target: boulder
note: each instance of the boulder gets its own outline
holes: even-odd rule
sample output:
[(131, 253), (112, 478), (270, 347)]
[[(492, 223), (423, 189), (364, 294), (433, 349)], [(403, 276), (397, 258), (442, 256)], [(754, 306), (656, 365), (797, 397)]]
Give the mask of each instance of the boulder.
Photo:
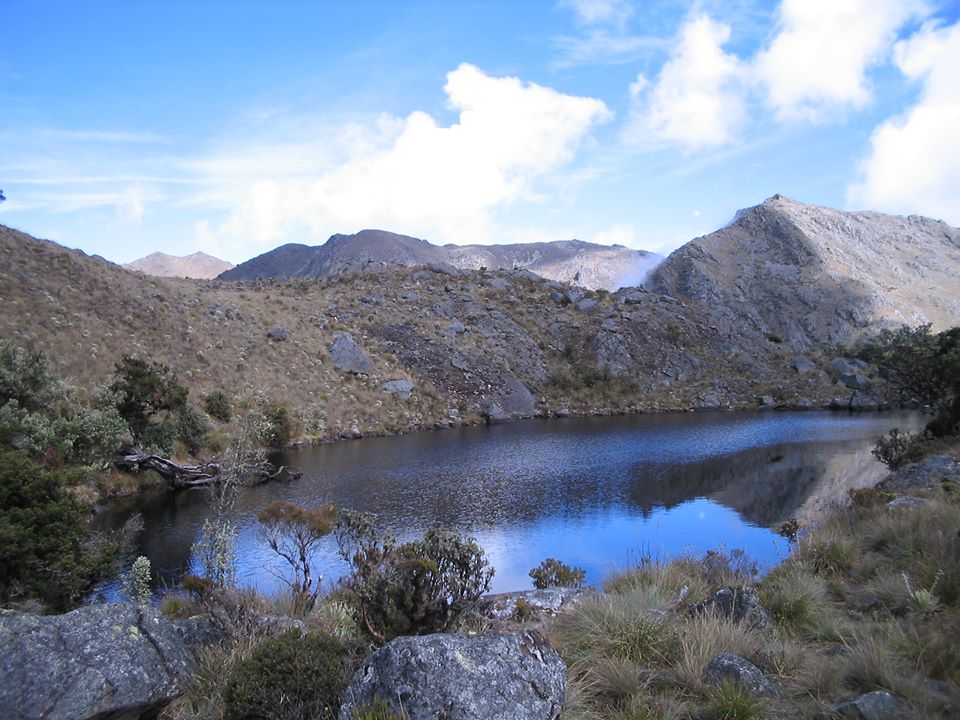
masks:
[(741, 687), (754, 697), (779, 698), (779, 691), (763, 674), (761, 670), (751, 663), (743, 658), (728, 652), (723, 652), (712, 660), (708, 665), (705, 671), (705, 679), (709, 682), (715, 684), (730, 683)]
[(79, 720), (108, 717), (112, 720), (134, 720), (143, 716), (151, 717), (182, 692), (192, 672), (192, 659), (174, 625), (153, 609), (129, 602), (87, 606), (59, 616), (39, 616), (25, 613), (7, 612), (0, 613), (0, 717), (10, 720), (41, 718), (48, 720)]
[(839, 376), (839, 382), (849, 389), (858, 390), (864, 390), (869, 384), (869, 378), (863, 374), (854, 372), (856, 373), (844, 373)]
[(792, 365), (799, 375), (805, 375), (816, 370), (816, 365), (811, 360), (804, 356), (796, 356), (793, 360)]
[(413, 382), (405, 379), (395, 379), (384, 382), (381, 386), (381, 390), (396, 396), (401, 400), (405, 400), (409, 398), (414, 388)]
[(460, 320), (452, 319), (449, 324), (449, 329), (451, 333), (455, 335), (465, 333), (467, 328)]
[(373, 372), (373, 367), (372, 363), (352, 337), (349, 332), (334, 332), (334, 338), (329, 347), (329, 352), (335, 368), (340, 371), (357, 374), (369, 374)]
[(639, 304), (643, 302), (646, 294), (644, 291), (634, 290), (623, 296), (622, 301), (626, 304)]
[(419, 301), (420, 297), (419, 293), (411, 291), (402, 295), (401, 298), (404, 302), (415, 303)]
[(590, 311), (597, 307), (599, 303), (595, 300), (591, 298), (583, 298), (576, 303), (575, 306), (579, 311), (586, 312)]
[(944, 454), (929, 457), (919, 462), (909, 464), (890, 474), (876, 485), (878, 490), (899, 493), (903, 493), (913, 489), (929, 489), (937, 487), (946, 482), (960, 484), (960, 457), (950, 454)]
[(510, 372), (504, 371), (501, 377), (501, 383), (490, 403), (485, 413), (490, 421), (495, 422), (493, 409), (499, 409), (501, 415), (506, 417), (501, 419), (529, 418), (536, 414), (536, 400), (530, 391), (522, 381)]
[(276, 342), (284, 342), (287, 338), (287, 333), (285, 329), (281, 327), (275, 327), (267, 330), (267, 338)]
[(769, 615), (761, 605), (755, 588), (748, 586), (723, 588), (688, 608), (691, 615), (711, 612), (734, 621), (745, 623), (754, 628), (761, 629), (769, 627), (773, 624)]
[(367, 658), (352, 679), (345, 693), (338, 720), (350, 720), (353, 709), (369, 705), (379, 699), (385, 702), (393, 712), (409, 720), (551, 720), (559, 718), (564, 702), (566, 668), (561, 658), (538, 633), (528, 632), (521, 635), (497, 635), (475, 636), (444, 634), (397, 638)]
[(478, 603), (478, 612), (483, 616), (498, 620), (512, 620), (518, 615), (518, 604), (542, 616), (555, 616), (563, 608), (575, 604), (586, 595), (595, 593), (594, 589), (550, 587), (546, 588), (483, 596)]
[(898, 720), (906, 715), (906, 709), (903, 702), (888, 692), (882, 691), (874, 691), (847, 702), (839, 704), (823, 715), (824, 718), (844, 718), (852, 720)]

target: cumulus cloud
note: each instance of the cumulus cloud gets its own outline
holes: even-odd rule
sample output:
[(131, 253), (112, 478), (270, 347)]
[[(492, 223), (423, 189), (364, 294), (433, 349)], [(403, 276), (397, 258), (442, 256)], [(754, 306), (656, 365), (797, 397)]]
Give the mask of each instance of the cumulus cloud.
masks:
[(653, 83), (640, 74), (630, 88), (632, 108), (625, 132), (625, 141), (636, 146), (679, 145), (687, 151), (718, 146), (732, 142), (744, 116), (744, 65), (739, 58), (724, 51), (722, 46), (730, 40), (730, 27), (703, 14), (689, 17), (682, 27), (674, 49)]
[(769, 47), (756, 55), (754, 70), (756, 79), (765, 87), (768, 103), (781, 119), (824, 120), (831, 111), (847, 106), (861, 107), (870, 99), (870, 92), (866, 77), (867, 69), (886, 60), (899, 28), (911, 18), (922, 14), (926, 11), (920, 0), (783, 0), (778, 11), (778, 32)]
[[(516, 202), (537, 200), (537, 180), (569, 163), (592, 126), (611, 117), (603, 101), (587, 97), (575, 97), (513, 77), (491, 77), (472, 65), (464, 64), (448, 74), (445, 88), (449, 107), (458, 112), (458, 121), (446, 127), (424, 112), (415, 112), (403, 119), (381, 120), (374, 129), (350, 128), (341, 135), (350, 137), (350, 156), (333, 167), (318, 167), (312, 176), (278, 177), (265, 173), (264, 178), (240, 186), (232, 204), (237, 208), (223, 224), (199, 223), (196, 230), (198, 241), (213, 249), (226, 243), (272, 244), (305, 225), (317, 239), (335, 231), (350, 231), (368, 227), (379, 227), (428, 238), (435, 242), (492, 242), (491, 213)], [(211, 166), (230, 165), (217, 160)], [(241, 148), (233, 155), (244, 155)]]
[(927, 26), (910, 39), (896, 43), (895, 64), (907, 78), (922, 83), (920, 98), (904, 115), (887, 120), (872, 133), (870, 155), (864, 160), (862, 181), (849, 188), (848, 202), (853, 205), (904, 213), (919, 213), (940, 218), (954, 225), (960, 224), (960, 121), (960, 22), (948, 27)]

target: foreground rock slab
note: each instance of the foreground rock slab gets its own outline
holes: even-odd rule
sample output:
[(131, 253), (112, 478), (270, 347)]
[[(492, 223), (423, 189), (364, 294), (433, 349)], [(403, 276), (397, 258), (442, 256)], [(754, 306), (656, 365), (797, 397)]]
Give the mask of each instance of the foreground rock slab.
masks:
[(84, 720), (91, 719), (130, 720), (152, 716), (181, 693), (192, 669), (191, 658), (174, 626), (152, 609), (128, 603), (118, 603), (84, 607), (59, 616), (42, 616), (10, 612), (0, 613), (0, 716), (6, 720)]
[(369, 657), (355, 674), (347, 689), (338, 720), (350, 720), (352, 710), (383, 699), (394, 713), (411, 720), (554, 720), (559, 717), (564, 702), (565, 682), (565, 666), (561, 658), (538, 633), (530, 632), (520, 635), (471, 636), (446, 634), (397, 638)]
[(708, 682), (719, 684), (727, 682), (735, 684), (741, 687), (754, 697), (762, 697), (775, 699), (779, 697), (779, 693), (775, 686), (765, 677), (760, 669), (745, 659), (725, 651), (713, 659), (708, 665), (705, 671), (705, 676)]

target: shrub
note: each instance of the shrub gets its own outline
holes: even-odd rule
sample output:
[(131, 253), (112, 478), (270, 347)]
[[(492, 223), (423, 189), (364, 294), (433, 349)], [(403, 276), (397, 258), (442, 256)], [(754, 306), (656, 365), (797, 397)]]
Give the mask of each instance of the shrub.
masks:
[(218, 389), (207, 395), (204, 400), (205, 409), (208, 415), (217, 420), (224, 423), (229, 422), (232, 417), (232, 406), (226, 393), (222, 390)]
[(120, 545), (118, 538), (92, 534), (85, 520), (87, 513), (63, 488), (59, 476), (45, 471), (21, 452), (0, 451), (0, 601), (15, 598), (38, 598), (54, 609), (67, 609), (77, 603), (96, 581), (109, 572)]
[(176, 439), (180, 440), (187, 448), (191, 454), (195, 455), (201, 451), (205, 446), (210, 433), (210, 426), (197, 409), (190, 405), (184, 405), (177, 413), (174, 420), (176, 432)]
[(918, 436), (910, 433), (901, 433), (898, 428), (894, 428), (886, 435), (878, 438), (871, 452), (875, 459), (883, 463), (892, 470), (897, 470), (906, 462), (908, 453), (914, 443), (918, 440)]
[(293, 578), (285, 580), (293, 592), (296, 610), (307, 611), (313, 607), (320, 591), (321, 576), (314, 577), (311, 566), (311, 555), (325, 536), (331, 532), (337, 519), (337, 509), (332, 505), (310, 508), (304, 508), (285, 501), (275, 501), (261, 511), (258, 516), (262, 536), (272, 550), (285, 560), (293, 572)]
[(30, 352), (21, 348), (16, 348), (5, 340), (0, 342), (0, 407), (12, 400), (16, 402), (18, 406), (29, 412), (33, 412), (46, 409), (63, 397), (63, 389), (61, 383), (49, 372), (49, 360), (43, 352)]
[(134, 442), (138, 444), (145, 439), (145, 434), (148, 428), (161, 413), (180, 410), (186, 403), (187, 391), (168, 367), (159, 363), (149, 363), (141, 359), (126, 355), (116, 364), (114, 381), (109, 388), (116, 400), (116, 409), (127, 423)]
[(580, 588), (584, 586), (585, 582), (586, 571), (579, 567), (574, 567), (553, 558), (547, 558), (536, 568), (532, 569), (529, 573), (535, 587), (539, 589), (552, 587), (575, 588)]
[(223, 691), (224, 717), (228, 720), (239, 720), (247, 718), (263, 718), (267, 720), (299, 720), (303, 718), (315, 718), (319, 720), (335, 720), (340, 707), (341, 697), (347, 682), (344, 648), (336, 639), (323, 633), (311, 633), (302, 636), (295, 630), (265, 641), (253, 651), (248, 659), (237, 664), (230, 673)]
[(292, 423), (287, 408), (279, 403), (274, 403), (267, 406), (264, 413), (265, 425), (261, 438), (270, 448), (283, 448), (290, 442), (292, 435)]
[(380, 643), (401, 635), (414, 635), (448, 630), (464, 611), (488, 589), (493, 573), (482, 550), (474, 540), (435, 528), (427, 531), (422, 539), (396, 546), (394, 539), (377, 534), (369, 517), (354, 513), (343, 513), (336, 530), (341, 555), (352, 566), (352, 574), (345, 582), (345, 588), (357, 607), (368, 632)]

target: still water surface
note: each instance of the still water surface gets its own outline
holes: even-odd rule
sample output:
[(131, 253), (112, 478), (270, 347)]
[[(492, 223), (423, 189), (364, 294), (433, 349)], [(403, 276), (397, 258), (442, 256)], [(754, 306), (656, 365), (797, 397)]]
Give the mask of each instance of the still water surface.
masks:
[[(282, 566), (256, 536), (256, 513), (276, 498), (304, 505), (327, 503), (376, 514), (381, 528), (404, 540), (436, 525), (474, 535), (496, 570), (492, 591), (516, 590), (532, 585), (527, 573), (548, 555), (585, 568), (591, 584), (647, 555), (664, 558), (687, 552), (742, 548), (765, 568), (787, 555), (787, 543), (769, 528), (794, 515), (806, 519), (843, 496), (847, 487), (870, 484), (882, 475), (883, 467), (869, 456), (874, 439), (893, 427), (916, 429), (923, 420), (916, 414), (891, 413), (856, 416), (818, 411), (799, 413), (711, 413), (541, 420), (340, 443), (281, 453), (277, 459), (305, 471), (302, 480), (241, 490), (233, 512), (238, 530), (238, 582), (270, 592), (281, 587)], [(118, 526), (134, 511), (142, 513), (146, 525), (137, 551), (149, 557), (162, 585), (172, 585), (191, 565), (190, 550), (208, 513), (208, 491), (157, 492), (118, 502), (97, 519), (106, 527)], [(326, 580), (333, 581), (347, 570), (329, 537), (315, 559)]]

